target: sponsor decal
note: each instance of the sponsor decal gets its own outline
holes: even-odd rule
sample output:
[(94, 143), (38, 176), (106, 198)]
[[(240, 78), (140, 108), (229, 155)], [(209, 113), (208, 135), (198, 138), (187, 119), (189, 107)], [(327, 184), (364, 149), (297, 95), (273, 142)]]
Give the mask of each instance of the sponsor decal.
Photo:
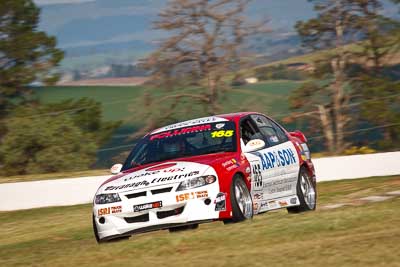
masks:
[(224, 119), (216, 117), (204, 117), (206, 118), (201, 118), (188, 121), (182, 122), (167, 126), (163, 128), (159, 129), (159, 131), (173, 130), (174, 129), (189, 126), (200, 124), (209, 123), (220, 121), (226, 121), (226, 119)]
[(144, 203), (146, 204), (134, 205), (133, 208), (134, 212), (138, 212), (151, 209), (157, 208), (161, 208), (162, 206), (162, 201), (156, 201), (158, 202)]
[(118, 213), (122, 212), (122, 206), (114, 206), (112, 207), (102, 208), (98, 209), (98, 216), (102, 216), (105, 215)]
[[(109, 186), (105, 188), (105, 191), (119, 190), (122, 189), (130, 189), (135, 188), (141, 186), (148, 186), (152, 184), (156, 184), (158, 183), (171, 181), (178, 180), (183, 179), (181, 178), (191, 177), (199, 174), (199, 171), (192, 171), (192, 172), (184, 174), (178, 175), (171, 175), (171, 176), (155, 178), (151, 181), (150, 182), (145, 180), (140, 181), (117, 186)], [(128, 177), (128, 179), (126, 181), (130, 179)]]
[(204, 124), (206, 125), (201, 125), (189, 127), (173, 130), (168, 131), (152, 135), (150, 138), (150, 141), (157, 139), (161, 139), (165, 138), (172, 137), (184, 134), (192, 133), (197, 132), (210, 131), (211, 129), (211, 124)]
[(297, 181), (297, 177), (290, 177), (292, 178), (287, 178), (270, 182), (264, 183), (264, 188), (266, 188), (269, 194), (277, 193), (285, 191), (291, 191), (292, 189), (293, 183)]
[(290, 204), (294, 204), (293, 205), (297, 203), (297, 198), (291, 198), (290, 200)]
[(289, 149), (284, 149), (266, 153), (258, 153), (260, 152), (254, 153), (261, 159), (262, 169), (264, 170), (273, 168), (278, 167), (291, 165), (296, 163), (296, 159), (295, 154), (290, 147)]
[(288, 206), (288, 205), (287, 201), (283, 200), (278, 202), (281, 207), (284, 207)]
[(218, 129), (220, 129), (224, 127), (225, 125), (225, 123), (218, 123), (220, 124), (216, 124), (215, 127)]
[(256, 193), (255, 192), (254, 197), (255, 200), (259, 200), (263, 199), (263, 193)]
[(218, 193), (214, 202), (215, 204), (215, 211), (225, 211), (226, 209), (226, 194), (221, 192), (219, 193)]
[(168, 164), (164, 164), (157, 166), (146, 169), (145, 171), (149, 172), (150, 171), (155, 171), (162, 170), (168, 168), (169, 168), (176, 165), (176, 163), (166, 163)]
[(260, 204), (260, 209), (267, 208), (268, 208), (268, 202), (266, 201), (261, 201)]
[(254, 189), (257, 190), (261, 190), (263, 187), (263, 183), (262, 179), (261, 170), (260, 164), (254, 164), (252, 167), (253, 171), (254, 183)]
[(199, 171), (192, 171), (192, 172), (184, 174), (171, 176), (162, 178), (156, 178), (151, 181), (151, 183), (156, 183), (169, 181), (193, 176), (199, 174)]
[(302, 146), (300, 145), (302, 144), (296, 143), (295, 143), (297, 146), (300, 152), (300, 156), (303, 161), (306, 161), (307, 159), (306, 154), (305, 156), (305, 152)]
[(214, 138), (231, 137), (233, 136), (234, 130), (218, 130), (220, 131), (215, 131), (211, 132), (211, 137)]
[(278, 143), (279, 141), (278, 137), (276, 136), (270, 136), (269, 139), (270, 142), (274, 143)]
[(251, 171), (250, 167), (247, 167), (245, 170), (246, 173), (249, 174), (251, 173)]
[(240, 165), (236, 159), (232, 159), (227, 161), (223, 163), (222, 162), (222, 167), (226, 168), (227, 171), (230, 171), (239, 167), (240, 167)]
[(246, 145), (251, 147), (258, 146), (262, 145), (263, 143), (263, 141), (258, 139), (252, 139), (254, 140), (250, 140)]
[(270, 207), (268, 208), (274, 209), (279, 207), (276, 201), (274, 199), (273, 201), (269, 201), (267, 205)]
[(302, 143), (301, 146), (302, 150), (301, 155), (302, 159), (305, 160), (311, 159), (311, 156), (310, 151), (306, 143)]
[(259, 207), (258, 203), (253, 203), (253, 211), (259, 212), (258, 211), (258, 207)]
[(127, 181), (132, 180), (138, 178), (155, 175), (158, 174), (168, 174), (178, 172), (183, 172), (185, 169), (185, 167), (183, 167), (177, 168), (179, 167), (167, 169), (168, 168), (176, 165), (176, 163), (172, 163), (175, 165), (171, 165), (167, 167), (164, 168), (164, 165), (168, 165), (170, 164), (165, 164), (160, 166), (152, 167), (148, 169), (145, 170), (145, 172), (129, 177), (125, 178), (124, 181)]
[(187, 193), (176, 195), (176, 202), (180, 202), (198, 198), (204, 198), (208, 197), (208, 191), (200, 191), (196, 192)]

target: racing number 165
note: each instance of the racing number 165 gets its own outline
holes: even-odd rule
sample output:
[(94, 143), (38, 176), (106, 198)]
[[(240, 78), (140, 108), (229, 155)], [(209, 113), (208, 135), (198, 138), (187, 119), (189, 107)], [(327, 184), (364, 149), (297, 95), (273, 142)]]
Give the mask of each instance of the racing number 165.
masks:
[(228, 137), (232, 137), (233, 136), (233, 132), (235, 131), (231, 130), (221, 130), (219, 131), (215, 131), (211, 133), (211, 137), (214, 138)]

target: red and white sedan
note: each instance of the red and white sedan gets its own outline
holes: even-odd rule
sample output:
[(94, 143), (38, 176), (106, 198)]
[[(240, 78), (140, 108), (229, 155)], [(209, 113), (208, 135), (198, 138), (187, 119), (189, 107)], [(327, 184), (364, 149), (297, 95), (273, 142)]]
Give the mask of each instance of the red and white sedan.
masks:
[(127, 238), (136, 233), (162, 229), (168, 229), (172, 231), (196, 228), (200, 223), (218, 220), (226, 222), (237, 222), (252, 218), (253, 215), (280, 208), (286, 208), (290, 212), (314, 210), (316, 206), (316, 178), (306, 139), (300, 131), (288, 132), (271, 118), (258, 113), (248, 112), (212, 116), (178, 123), (155, 130), (142, 138), (131, 152), (124, 164), (113, 165), (112, 171), (115, 175), (100, 186), (94, 198), (93, 209), (93, 227), (97, 242)]

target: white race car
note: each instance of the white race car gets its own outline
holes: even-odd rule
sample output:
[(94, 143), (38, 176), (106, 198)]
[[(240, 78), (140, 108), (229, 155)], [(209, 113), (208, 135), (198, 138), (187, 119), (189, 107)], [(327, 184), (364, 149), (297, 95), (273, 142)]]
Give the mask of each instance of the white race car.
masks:
[(304, 135), (298, 131), (289, 133), (274, 121), (261, 114), (248, 112), (214, 116), (187, 121), (171, 125), (155, 130), (141, 139), (132, 151), (124, 164), (114, 165), (112, 169), (113, 176), (99, 187), (94, 198), (93, 209), (93, 225), (95, 236), (98, 242), (129, 238), (132, 234), (161, 229), (168, 229), (172, 231), (196, 228), (199, 223), (221, 220), (225, 222), (236, 222), (252, 218), (254, 214), (280, 208), (287, 208), (289, 212), (298, 212), (316, 209), (316, 181), (314, 169)]

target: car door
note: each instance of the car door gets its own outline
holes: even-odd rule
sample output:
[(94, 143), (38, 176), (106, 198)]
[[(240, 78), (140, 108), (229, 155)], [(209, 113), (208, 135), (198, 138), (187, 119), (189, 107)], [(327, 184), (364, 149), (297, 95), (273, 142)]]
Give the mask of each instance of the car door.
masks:
[(271, 120), (264, 116), (256, 114), (250, 116), (247, 123), (252, 125), (255, 132), (250, 139), (261, 139), (265, 142), (266, 146), (260, 150), (245, 154), (251, 164), (252, 180), (252, 191), (255, 207), (259, 212), (284, 206), (285, 202), (282, 201), (282, 205), (272, 200), (278, 200), (289, 196), (296, 195), (296, 186), (299, 167), (299, 160), (298, 155), (294, 146), (280, 126)]

